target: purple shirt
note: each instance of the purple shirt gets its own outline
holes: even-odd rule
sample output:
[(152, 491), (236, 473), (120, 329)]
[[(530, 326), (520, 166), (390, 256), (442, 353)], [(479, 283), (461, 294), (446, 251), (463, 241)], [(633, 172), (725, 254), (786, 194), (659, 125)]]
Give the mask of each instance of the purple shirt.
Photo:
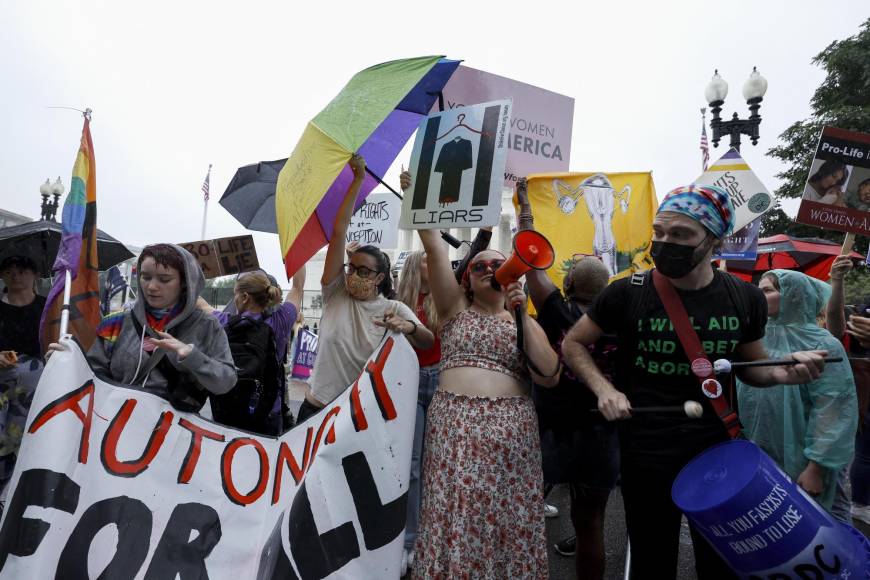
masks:
[[(275, 339), (279, 369), (283, 369), (288, 345), (293, 325), (297, 319), (297, 310), (294, 304), (287, 302), (282, 302), (264, 322), (272, 328)], [(217, 317), (222, 327), (226, 327), (233, 314), (216, 310), (212, 313)], [(280, 413), (283, 396), (283, 391), (276, 398), (273, 410)], [(246, 311), (240, 315), (259, 320), (263, 319), (263, 314), (254, 314)], [(282, 387), (285, 381), (281, 380)]]

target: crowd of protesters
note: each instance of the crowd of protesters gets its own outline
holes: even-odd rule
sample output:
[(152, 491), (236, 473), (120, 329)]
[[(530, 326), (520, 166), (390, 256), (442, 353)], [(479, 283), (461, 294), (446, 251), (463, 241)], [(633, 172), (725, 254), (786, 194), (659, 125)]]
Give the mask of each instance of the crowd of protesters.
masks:
[[(284, 367), (300, 314), (306, 269), (299, 270), (285, 300), (275, 280), (261, 271), (239, 275), (228, 310), (219, 312), (199, 298), (205, 280), (194, 256), (172, 243), (147, 246), (137, 259), (138, 297), (122, 310), (104, 317), (87, 357), (97, 376), (163, 397), (180, 410), (211, 413), (216, 421), (274, 436), (318, 413), (353, 383), (386, 331), (403, 334), (416, 352), (420, 369), (402, 569), (417, 578), (547, 578), (549, 573), (543, 508), (545, 484), (568, 484), (574, 537), (559, 543), (575, 555), (577, 578), (604, 578), (604, 516), (610, 492), (621, 485), (635, 577), (670, 578), (676, 575), (681, 513), (671, 499), (671, 487), (679, 471), (699, 453), (729, 438), (728, 430), (701, 391), (683, 349), (648, 349), (643, 346), (661, 339), (680, 344), (673, 328), (654, 322), (672, 318), (668, 296), (677, 295), (703, 343), (715, 346), (709, 355), (736, 361), (789, 358), (793, 364), (744, 368), (737, 372), (736, 395), (731, 400), (747, 436), (768, 453), (819, 504), (845, 522), (853, 517), (870, 524), (870, 422), (867, 353), (870, 348), (870, 301), (848, 312), (842, 283), (853, 262), (844, 255), (833, 263), (830, 285), (793, 271), (772, 270), (755, 286), (713, 267), (713, 253), (734, 227), (734, 209), (727, 193), (717, 187), (691, 185), (670, 191), (654, 218), (651, 253), (656, 269), (609, 283), (609, 271), (598, 257), (576, 254), (559, 289), (542, 270), (501, 287), (494, 276), (508, 257), (487, 245), (490, 232), (483, 230), (456, 269), (437, 230), (418, 230), (423, 249), (407, 256), (395, 290), (388, 254), (375, 246), (345, 245), (346, 233), (365, 173), (365, 160), (355, 154), (350, 163), (354, 177), (336, 217), (324, 264), (318, 352), (311, 380), (295, 418), (291, 412)], [(37, 332), (45, 300), (36, 293), (37, 267), (28, 256), (8, 256), (0, 264), (5, 289), (0, 302), (0, 380), (3, 398), (0, 425), (0, 486), (9, 480), (33, 390), (45, 360)], [(695, 529), (691, 530), (699, 578), (731, 578), (733, 572)], [(635, 409), (678, 405), (695, 400), (705, 411), (700, 418), (650, 413), (634, 414)], [(522, 180), (518, 183), (519, 230), (535, 229)], [(819, 196), (827, 195), (840, 177), (836, 167), (810, 181)], [(839, 356), (843, 360), (826, 368), (824, 356)], [(400, 184), (407, 189), (413, 176), (403, 171)], [(47, 355), (69, 346), (51, 343)]]

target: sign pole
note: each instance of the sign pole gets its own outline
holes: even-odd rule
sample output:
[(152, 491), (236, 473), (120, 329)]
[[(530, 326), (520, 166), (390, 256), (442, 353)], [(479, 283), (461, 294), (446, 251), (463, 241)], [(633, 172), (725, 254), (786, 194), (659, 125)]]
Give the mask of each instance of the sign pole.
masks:
[(847, 255), (851, 253), (855, 242), (855, 233), (850, 232), (845, 235), (841, 250), (841, 255)]

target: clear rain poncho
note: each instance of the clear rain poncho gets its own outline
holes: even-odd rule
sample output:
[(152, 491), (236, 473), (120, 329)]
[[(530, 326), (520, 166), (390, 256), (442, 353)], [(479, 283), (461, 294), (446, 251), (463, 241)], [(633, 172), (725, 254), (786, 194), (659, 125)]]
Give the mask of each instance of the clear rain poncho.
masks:
[(834, 496), (838, 471), (848, 464), (854, 453), (854, 442), (858, 417), (856, 391), (846, 352), (840, 342), (817, 324), (817, 314), (823, 309), (832, 292), (829, 285), (799, 272), (784, 270), (771, 270), (779, 282), (781, 296), (778, 313), (769, 318), (763, 343), (771, 358), (784, 358), (797, 351), (826, 350), (829, 357), (843, 357), (843, 362), (827, 364), (821, 376), (813, 382), (799, 385), (777, 385), (760, 389), (737, 381), (739, 413), (747, 437), (755, 442), (777, 462), (795, 482), (811, 460), (825, 467), (823, 495), (815, 499), (826, 509), (830, 511)]

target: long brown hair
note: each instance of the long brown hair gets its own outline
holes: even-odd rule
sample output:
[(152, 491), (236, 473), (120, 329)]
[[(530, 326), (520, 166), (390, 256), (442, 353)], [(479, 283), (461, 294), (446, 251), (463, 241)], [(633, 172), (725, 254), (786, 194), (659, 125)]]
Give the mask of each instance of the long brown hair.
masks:
[[(422, 264), (424, 253), (416, 250), (408, 255), (402, 268), (397, 288), (397, 299), (407, 305), (413, 312), (417, 312), (418, 297), (422, 288), (421, 273)], [(438, 319), (431, 293), (428, 293), (423, 302), (423, 309), (426, 319), (426, 328), (437, 334)]]

